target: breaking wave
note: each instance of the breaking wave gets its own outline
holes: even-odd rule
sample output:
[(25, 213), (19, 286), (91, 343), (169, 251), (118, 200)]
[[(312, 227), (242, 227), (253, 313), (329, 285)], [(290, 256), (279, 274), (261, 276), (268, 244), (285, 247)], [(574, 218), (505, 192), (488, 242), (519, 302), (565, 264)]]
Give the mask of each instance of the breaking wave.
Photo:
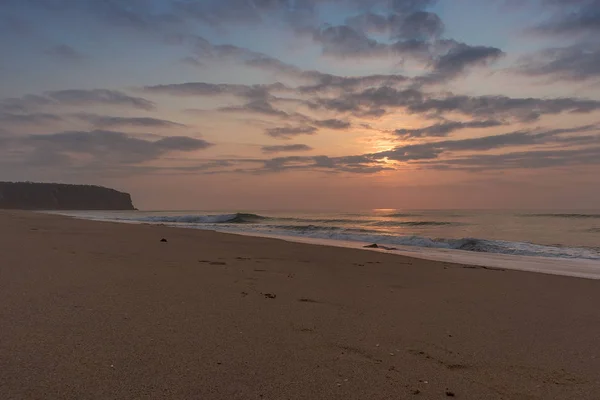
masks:
[(372, 243), (387, 245), (409, 246), (429, 248), (460, 250), (474, 252), (529, 256), (554, 257), (573, 259), (577, 258), (595, 260), (600, 260), (600, 251), (588, 248), (582, 248), (539, 245), (531, 243), (481, 239), (475, 238), (448, 239), (442, 238), (431, 238), (420, 236), (398, 236), (379, 234), (375, 232), (355, 232), (341, 228), (331, 229), (334, 227), (320, 227), (302, 228), (296, 227), (292, 230), (273, 230), (264, 233), (276, 234), (284, 236), (299, 236), (315, 238)]
[(439, 221), (404, 221), (400, 222), (396, 221), (382, 221), (371, 224), (377, 226), (403, 226), (414, 227), (437, 226), (462, 225), (458, 223)]
[(255, 223), (269, 219), (269, 218), (257, 214), (241, 213), (236, 213), (232, 214), (204, 215), (161, 216), (150, 216), (134, 219), (141, 222), (160, 223), (191, 224), (213, 224), (226, 223), (230, 224)]
[(600, 218), (600, 214), (590, 214), (570, 213), (572, 214), (566, 213), (549, 213), (545, 214), (526, 214), (523, 216), (532, 217), (541, 217), (556, 218), (579, 219), (589, 219)]

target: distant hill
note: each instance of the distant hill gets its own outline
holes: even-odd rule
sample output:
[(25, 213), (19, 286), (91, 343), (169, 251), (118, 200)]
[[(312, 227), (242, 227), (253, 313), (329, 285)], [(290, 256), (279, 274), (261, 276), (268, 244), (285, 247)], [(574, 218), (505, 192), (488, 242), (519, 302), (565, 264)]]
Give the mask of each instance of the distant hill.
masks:
[(50, 210), (134, 210), (130, 194), (103, 187), (90, 185), (78, 185), (47, 183), (17, 182), (0, 182), (0, 209)]

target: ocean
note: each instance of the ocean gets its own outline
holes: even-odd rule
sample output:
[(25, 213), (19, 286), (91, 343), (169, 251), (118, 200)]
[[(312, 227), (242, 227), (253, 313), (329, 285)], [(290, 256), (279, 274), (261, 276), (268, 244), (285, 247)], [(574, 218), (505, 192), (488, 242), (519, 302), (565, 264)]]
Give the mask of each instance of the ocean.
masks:
[(589, 259), (600, 260), (600, 212), (506, 212), (424, 211), (374, 210), (365, 212), (344, 213), (262, 212), (151, 211), (118, 211), (62, 212), (60, 213), (89, 219), (136, 223), (151, 223), (190, 228), (249, 234), (349, 241), (372, 244), (410, 246), (517, 255)]
[(253, 211), (236, 212), (224, 211), (121, 211), (59, 212), (63, 214), (87, 219), (135, 223), (148, 223), (249, 235), (283, 238), (289, 240), (352, 247), (360, 247), (372, 244), (396, 249), (387, 251), (426, 258), (492, 266), (506, 266), (512, 260), (517, 269), (528, 269), (517, 266), (532, 261), (536, 266), (528, 270), (545, 269), (550, 265), (572, 266), (572, 270), (583, 266), (597, 268), (600, 274), (600, 212), (580, 211), (519, 211), (403, 210), (381, 209), (361, 212), (340, 213)]

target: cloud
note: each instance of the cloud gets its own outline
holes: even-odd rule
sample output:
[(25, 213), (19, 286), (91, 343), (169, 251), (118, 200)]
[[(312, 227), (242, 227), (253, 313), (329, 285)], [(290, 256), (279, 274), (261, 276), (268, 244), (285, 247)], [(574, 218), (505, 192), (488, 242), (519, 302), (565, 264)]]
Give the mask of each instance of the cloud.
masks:
[(208, 148), (214, 145), (202, 139), (200, 139), (182, 136), (169, 136), (153, 142), (154, 146), (166, 151), (194, 151)]
[(423, 128), (413, 129), (398, 129), (393, 133), (403, 139), (409, 139), (429, 137), (447, 137), (449, 134), (458, 130), (469, 128), (483, 128), (494, 127), (503, 125), (502, 121), (494, 120), (485, 120), (481, 121), (473, 121), (463, 122), (447, 121)]
[(265, 99), (269, 98), (272, 91), (288, 90), (282, 83), (249, 85), (235, 84), (214, 84), (202, 82), (190, 82), (179, 84), (168, 84), (143, 87), (143, 90), (150, 93), (161, 94), (166, 94), (176, 96), (207, 96), (230, 95), (254, 99)]
[(358, 31), (347, 25), (340, 25), (336, 26), (329, 26), (313, 32), (313, 40), (321, 45), (323, 54), (341, 59), (356, 58), (362, 59), (369, 58), (381, 58), (385, 57), (408, 58), (413, 58), (421, 61), (425, 61), (431, 59), (432, 45), (430, 42), (416, 39), (404, 39), (398, 40), (392, 43), (383, 43), (371, 38), (362, 32)]
[(535, 132), (525, 130), (496, 135), (457, 140), (449, 140), (409, 145), (400, 146), (388, 151), (368, 155), (375, 159), (381, 159), (386, 158), (390, 160), (405, 162), (408, 161), (437, 159), (443, 154), (448, 152), (479, 151), (531, 145), (543, 145), (557, 142), (564, 141), (564, 137), (560, 138), (561, 135), (573, 133), (578, 133), (595, 130), (600, 130), (600, 125), (586, 125), (568, 129), (558, 129)]
[(362, 174), (370, 174), (392, 169), (383, 162), (363, 156), (337, 157), (320, 156), (297, 156), (279, 157), (263, 161), (264, 165), (263, 168), (248, 171), (257, 173), (272, 172), (280, 172), (294, 170), (310, 170), (326, 172), (344, 172)]
[(559, 35), (593, 35), (600, 32), (600, 0), (544, 0), (542, 5), (554, 10), (552, 17), (548, 20), (538, 25), (535, 30), (540, 33)]
[(61, 45), (57, 45), (52, 47), (46, 51), (46, 54), (57, 59), (58, 60), (71, 62), (75, 63), (79, 63), (85, 60), (86, 56), (81, 53), (74, 48), (68, 45), (63, 44)]
[(81, 163), (109, 165), (114, 164), (130, 165), (155, 160), (170, 152), (177, 151), (195, 151), (205, 149), (214, 145), (204, 140), (187, 137), (175, 136), (163, 138), (154, 141), (142, 139), (122, 132), (99, 130), (92, 131), (68, 131), (50, 134), (38, 135), (39, 134), (13, 138), (10, 143), (10, 149), (18, 149), (31, 155), (45, 153), (51, 159), (69, 160), (72, 165)]
[(541, 116), (559, 114), (563, 112), (578, 113), (589, 113), (600, 109), (600, 101), (565, 97), (552, 99), (526, 98), (512, 98), (504, 96), (477, 96), (451, 95), (443, 98), (431, 98), (409, 104), (408, 110), (413, 113), (423, 113), (432, 112), (438, 114), (457, 112), (470, 116), (486, 118), (501, 117), (511, 117), (523, 122), (529, 122), (537, 120)]
[(369, 12), (348, 18), (346, 24), (356, 30), (365, 34), (384, 34), (393, 39), (397, 39), (425, 41), (440, 37), (445, 29), (442, 21), (438, 15), (431, 12), (419, 11), (408, 13), (393, 13), (385, 15)]
[(148, 111), (155, 109), (155, 104), (148, 100), (138, 97), (131, 96), (119, 91), (102, 89), (93, 89), (91, 90), (64, 90), (47, 92), (43, 95), (26, 95), (19, 98), (11, 98), (0, 100), (0, 112), (25, 113), (29, 113), (40, 108), (48, 106), (86, 106), (105, 105), (126, 106), (143, 110)]
[(217, 27), (229, 27), (235, 24), (255, 25), (261, 23), (266, 23), (273, 20), (286, 23), (293, 28), (298, 30), (308, 27), (313, 27), (321, 22), (320, 6), (327, 5), (335, 6), (339, 13), (351, 14), (368, 9), (376, 9), (383, 10), (387, 13), (395, 13), (404, 14), (427, 8), (434, 4), (435, 0), (298, 0), (292, 1), (280, 0), (259, 0), (250, 2), (245, 0), (203, 0), (199, 1), (175, 2), (175, 10), (182, 14), (187, 15), (207, 25)]
[(295, 144), (291, 145), (285, 145), (263, 146), (261, 150), (265, 153), (291, 152), (295, 152), (308, 151), (313, 150), (312, 147), (302, 144)]
[(290, 115), (284, 111), (274, 108), (268, 101), (262, 100), (257, 100), (245, 104), (240, 106), (231, 106), (218, 108), (220, 112), (233, 112), (259, 114), (270, 116), (280, 117), (285, 119), (289, 119)]
[(577, 44), (566, 47), (551, 48), (540, 51), (522, 58), (520, 65), (513, 69), (514, 71), (521, 74), (537, 77), (547, 77), (555, 80), (578, 81), (582, 81), (590, 79), (596, 79), (600, 77), (600, 47), (596, 44)]
[(313, 120), (312, 122), (319, 127), (340, 130), (345, 130), (350, 128), (351, 127), (351, 123), (347, 121), (336, 119), (328, 119), (326, 120)]
[(600, 110), (600, 101), (568, 97), (551, 99), (529, 98), (513, 98), (505, 96), (473, 96), (463, 95), (426, 93), (416, 89), (397, 89), (389, 87), (370, 88), (360, 92), (346, 93), (334, 98), (319, 98), (311, 101), (307, 104), (314, 109), (325, 109), (338, 112), (350, 113), (355, 116), (364, 117), (365, 113), (384, 114), (387, 109), (404, 109), (409, 113), (425, 115), (429, 117), (438, 117), (450, 113), (458, 113), (478, 119), (497, 119), (508, 118), (523, 122), (533, 122), (543, 115), (553, 115), (565, 112), (574, 113), (589, 113)]
[(152, 110), (156, 107), (152, 102), (142, 98), (130, 96), (122, 92), (111, 90), (102, 89), (82, 90), (64, 90), (47, 92), (46, 96), (57, 103), (63, 105), (72, 105), (83, 106), (103, 104), (110, 105), (128, 106), (145, 110)]
[(297, 127), (289, 126), (284, 127), (270, 128), (266, 130), (266, 134), (270, 136), (278, 138), (289, 139), (292, 137), (300, 135), (311, 135), (317, 132), (317, 128), (310, 126), (299, 126)]
[(384, 85), (394, 87), (399, 84), (410, 83), (410, 78), (398, 74), (388, 75), (384, 75), (380, 74), (351, 77), (345, 76), (339, 76), (330, 74), (318, 73), (315, 71), (305, 72), (305, 77), (310, 77), (314, 79), (314, 83), (309, 85), (297, 86), (296, 90), (301, 93), (314, 94), (321, 92), (336, 91), (343, 92), (366, 89), (370, 87)]
[(19, 112), (24, 113), (30, 110), (49, 105), (54, 103), (54, 101), (45, 96), (33, 95), (26, 95), (19, 98), (11, 98), (0, 100), (0, 110), (3, 110), (7, 112)]
[(185, 125), (166, 120), (148, 117), (123, 117), (109, 116), (85, 113), (80, 113), (75, 115), (75, 117), (90, 123), (97, 127), (102, 128), (127, 127), (127, 126), (134, 127), (160, 128), (179, 127), (185, 127)]
[(374, 40), (346, 25), (328, 27), (314, 32), (313, 36), (314, 40), (323, 46), (323, 54), (341, 58), (364, 57), (376, 57), (390, 55), (391, 53), (389, 46), (378, 42)]
[[(428, 162), (420, 163), (421, 167), (434, 169), (455, 170), (463, 170), (475, 172), (489, 170), (533, 169), (562, 167), (571, 166), (588, 166), (600, 164), (600, 146), (595, 146), (576, 149), (567, 149), (519, 151), (502, 154), (469, 155), (462, 157), (432, 163)], [(600, 143), (597, 139), (595, 143)]]
[(0, 111), (11, 112), (27, 113), (42, 107), (51, 106), (87, 106), (104, 105), (125, 106), (149, 111), (155, 109), (155, 104), (152, 102), (143, 98), (131, 96), (120, 91), (103, 89), (81, 90), (67, 90), (51, 91), (41, 95), (26, 95), (19, 98), (8, 98), (0, 101)]
[(19, 125), (40, 125), (50, 123), (59, 122), (63, 120), (60, 116), (54, 114), (44, 113), (38, 113), (18, 114), (12, 113), (0, 112), (0, 123), (4, 124)]
[(448, 52), (434, 60), (433, 65), (433, 70), (430, 76), (425, 78), (437, 81), (444, 81), (455, 77), (461, 74), (468, 68), (474, 66), (486, 66), (501, 57), (504, 53), (498, 48), (483, 46), (472, 46), (462, 43), (453, 42)]

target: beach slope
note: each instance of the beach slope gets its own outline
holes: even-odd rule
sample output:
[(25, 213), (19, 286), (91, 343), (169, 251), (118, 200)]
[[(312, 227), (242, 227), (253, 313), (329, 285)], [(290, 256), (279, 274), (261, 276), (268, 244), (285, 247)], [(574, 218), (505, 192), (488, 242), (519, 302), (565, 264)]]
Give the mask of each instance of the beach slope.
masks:
[(446, 399), (599, 399), (600, 387), (600, 306), (600, 281), (429, 261), (367, 251), (313, 245), (187, 229), (84, 221), (60, 216), (0, 210), (0, 399)]

